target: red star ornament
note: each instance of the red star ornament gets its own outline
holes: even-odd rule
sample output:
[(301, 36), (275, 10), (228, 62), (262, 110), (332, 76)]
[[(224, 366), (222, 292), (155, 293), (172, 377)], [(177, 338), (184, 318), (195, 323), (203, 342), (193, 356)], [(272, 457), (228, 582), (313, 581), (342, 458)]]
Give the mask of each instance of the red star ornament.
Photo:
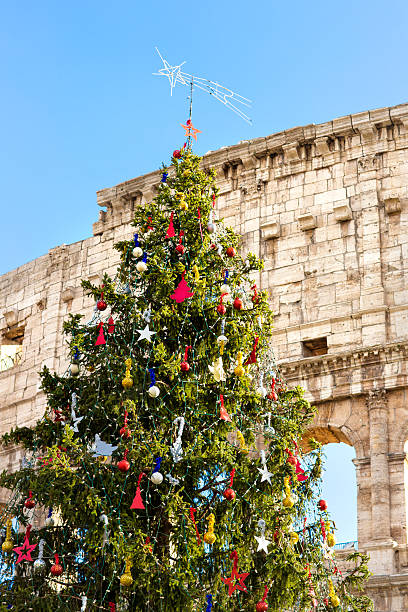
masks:
[(26, 560), (32, 562), (33, 560), (31, 554), (35, 548), (36, 548), (37, 544), (31, 545), (29, 543), (29, 537), (30, 529), (27, 530), (24, 541), (22, 546), (16, 547), (12, 549), (18, 556), (16, 563), (20, 563), (21, 561)]
[(190, 135), (191, 136), (197, 141), (197, 134), (202, 132), (198, 129), (194, 127), (191, 121), (191, 119), (186, 120), (186, 125), (182, 124), (180, 124), (185, 130), (186, 131), (185, 136), (187, 139)]
[[(221, 577), (221, 579), (224, 583), (228, 585), (228, 596), (231, 596), (234, 592), (236, 590), (247, 592), (247, 588), (245, 584), (244, 585), (244, 580), (248, 577), (249, 573), (245, 573), (239, 574), (234, 566), (229, 578), (225, 578)], [(238, 580), (238, 583), (233, 583), (235, 579)]]

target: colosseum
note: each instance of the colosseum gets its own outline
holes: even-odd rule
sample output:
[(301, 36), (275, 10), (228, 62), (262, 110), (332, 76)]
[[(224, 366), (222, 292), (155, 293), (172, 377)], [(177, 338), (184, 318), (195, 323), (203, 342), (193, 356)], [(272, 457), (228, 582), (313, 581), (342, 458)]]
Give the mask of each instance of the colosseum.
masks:
[[(355, 447), (358, 508), (358, 549), (369, 554), (372, 575), (366, 588), (378, 612), (402, 612), (408, 610), (408, 568), (406, 470), (406, 443), (408, 436), (408, 104), (344, 116), (319, 125), (307, 125), (206, 153), (203, 166), (216, 168), (219, 189), (218, 208), (220, 216), (243, 236), (243, 251), (253, 251), (266, 261), (258, 282), (261, 289), (268, 289), (275, 316), (274, 351), (288, 384), (304, 386), (307, 398), (319, 408), (312, 434), (323, 443), (342, 442)], [(63, 320), (68, 313), (90, 313), (94, 304), (83, 296), (80, 281), (83, 277), (97, 282), (105, 271), (114, 273), (118, 253), (112, 248), (115, 242), (131, 236), (130, 222), (135, 208), (154, 198), (161, 177), (157, 171), (96, 192), (100, 218), (93, 226), (93, 236), (76, 243), (52, 248), (47, 254), (0, 277), (0, 330), (1, 348), (0, 387), (0, 424), (2, 433), (17, 425), (31, 425), (44, 411), (44, 398), (39, 389), (38, 371), (45, 365), (61, 373), (68, 366), (61, 334)], [(0, 453), (1, 469), (15, 470), (21, 458), (20, 450)]]

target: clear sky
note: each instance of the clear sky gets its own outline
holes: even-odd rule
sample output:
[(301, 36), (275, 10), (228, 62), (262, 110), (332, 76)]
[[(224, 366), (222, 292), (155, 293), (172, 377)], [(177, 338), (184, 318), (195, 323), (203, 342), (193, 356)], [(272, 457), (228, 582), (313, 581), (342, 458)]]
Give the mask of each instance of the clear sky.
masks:
[(322, 122), (338, 116), (407, 101), (407, 59), (406, 30), (408, 7), (407, 1), (345, 0), (338, 2), (293, 0), (285, 3), (274, 0), (240, 1), (160, 2), (88, 0), (21, 2), (2, 2), (0, 24), (1, 208), (0, 273), (6, 272), (63, 243), (70, 243), (92, 235), (92, 223), (98, 218), (95, 191), (155, 169), (183, 139), (179, 124), (187, 115), (187, 91), (180, 86), (171, 99), (165, 78), (152, 76), (161, 63), (154, 50), (156, 44), (173, 65), (186, 60), (185, 71), (220, 82), (254, 101), (252, 128), (206, 94), (197, 94), (192, 119), (203, 132), (196, 150), (200, 153), (299, 125)]
[[(187, 90), (179, 87), (170, 98), (168, 82), (151, 74), (162, 65), (153, 48), (157, 45), (172, 65), (186, 60), (185, 71), (217, 81), (254, 100), (251, 127), (206, 94), (195, 95), (193, 121), (203, 132), (195, 151), (199, 153), (300, 125), (323, 122), (339, 116), (407, 101), (407, 39), (408, 3), (404, 0), (345, 0), (338, 2), (293, 0), (285, 3), (274, 0), (243, 1), (159, 2), (88, 0), (21, 2), (2, 2), (0, 24), (1, 206), (0, 274), (41, 255), (54, 246), (83, 239), (92, 234), (92, 224), (98, 217), (95, 192), (157, 168), (184, 139), (179, 124), (187, 119)], [(337, 457), (344, 445), (329, 445), (330, 462), (326, 480), (334, 484), (326, 497), (340, 492), (340, 507), (346, 497), (355, 506), (352, 464)], [(330, 476), (331, 464), (351, 487), (349, 495), (339, 486), (339, 474)], [(355, 528), (345, 528), (339, 539), (354, 539)], [(354, 511), (344, 511), (344, 524)]]

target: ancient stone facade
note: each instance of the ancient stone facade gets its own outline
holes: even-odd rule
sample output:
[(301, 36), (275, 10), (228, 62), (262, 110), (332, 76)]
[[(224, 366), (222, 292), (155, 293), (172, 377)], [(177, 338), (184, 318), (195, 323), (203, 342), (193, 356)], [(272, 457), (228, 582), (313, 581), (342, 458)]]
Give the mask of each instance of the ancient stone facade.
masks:
[[(220, 191), (218, 213), (243, 236), (243, 251), (251, 251), (265, 259), (265, 268), (257, 280), (258, 286), (269, 291), (276, 324), (274, 347), (285, 377), (290, 385), (301, 384), (319, 411), (311, 433), (324, 442), (342, 441), (355, 447), (358, 490), (358, 547), (371, 555), (372, 576), (368, 588), (378, 612), (408, 610), (408, 569), (407, 512), (405, 477), (406, 456), (404, 448), (408, 435), (408, 104), (339, 118), (327, 123), (297, 128), (208, 153), (204, 159), (204, 168), (215, 167)], [(0, 432), (16, 425), (29, 425), (44, 412), (44, 399), (38, 388), (38, 370), (45, 364), (61, 373), (68, 367), (61, 333), (63, 318), (70, 312), (91, 314), (93, 303), (82, 295), (80, 278), (96, 280), (106, 271), (113, 274), (118, 260), (112, 243), (131, 236), (130, 222), (134, 208), (153, 198), (161, 177), (155, 172), (98, 192), (97, 200), (102, 209), (92, 237), (74, 244), (57, 247), (44, 256), (0, 277), (0, 343), (22, 342), (22, 362), (0, 374)], [(19, 461), (19, 452), (0, 454), (0, 467), (13, 469)]]

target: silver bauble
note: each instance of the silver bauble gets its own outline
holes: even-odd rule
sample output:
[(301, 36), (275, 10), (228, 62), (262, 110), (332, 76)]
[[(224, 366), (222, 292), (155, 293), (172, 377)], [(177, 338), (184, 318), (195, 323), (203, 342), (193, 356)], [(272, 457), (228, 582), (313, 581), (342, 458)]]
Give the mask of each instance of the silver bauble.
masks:
[(136, 246), (135, 248), (134, 246), (132, 253), (135, 258), (138, 258), (142, 256), (143, 252), (143, 250), (139, 247), (141, 246)]
[(215, 229), (215, 225), (214, 224), (210, 222), (207, 226), (207, 230), (210, 234), (214, 233)]
[(151, 476), (151, 482), (156, 485), (158, 485), (162, 483), (163, 479), (163, 475), (159, 472), (154, 472)]
[(34, 572), (37, 574), (41, 574), (45, 572), (46, 568), (46, 564), (43, 559), (36, 559), (33, 564)]
[(70, 371), (72, 376), (77, 376), (79, 373), (79, 365), (75, 363), (71, 363), (70, 367)]

